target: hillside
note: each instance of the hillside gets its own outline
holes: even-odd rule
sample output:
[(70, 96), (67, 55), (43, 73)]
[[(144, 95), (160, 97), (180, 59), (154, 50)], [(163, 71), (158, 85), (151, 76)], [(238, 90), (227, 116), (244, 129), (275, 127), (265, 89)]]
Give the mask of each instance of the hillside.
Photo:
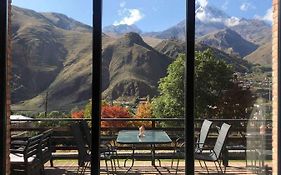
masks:
[(13, 63), (12, 69), (13, 73), (12, 86), (12, 103), (18, 105), (13, 105), (11, 109), (38, 110), (43, 109), (46, 91), (49, 93), (48, 101), (50, 109), (55, 109), (59, 110), (70, 104), (80, 103), (88, 100), (91, 96), (91, 61), (92, 57), (91, 52), (91, 27), (75, 21), (63, 15), (55, 14), (41, 14), (34, 11), (20, 8), (13, 6), (12, 31), (12, 43), (13, 51), (12, 55)]
[(244, 58), (245, 59), (252, 63), (257, 64), (259, 64), (263, 66), (267, 66), (271, 67), (272, 63), (272, 43), (270, 42), (261, 46), (255, 51), (249, 55)]
[(232, 55), (236, 55), (242, 58), (243, 57), (248, 55), (257, 49), (258, 46), (242, 38), (239, 34), (232, 30), (228, 29), (224, 29), (213, 33), (211, 33), (197, 39), (197, 43), (204, 44), (214, 48), (216, 48), (224, 52)]
[(142, 38), (136, 33), (129, 33), (118, 39), (112, 44), (107, 46), (103, 51), (103, 60), (102, 64), (103, 72), (103, 90), (105, 90), (102, 97), (109, 99), (118, 99), (119, 97), (126, 98), (130, 98), (140, 96), (140, 97), (149, 95), (152, 96), (156, 95), (157, 91), (158, 82), (160, 78), (166, 76), (166, 70), (168, 66), (171, 62), (170, 58), (158, 52), (150, 46), (144, 42)]

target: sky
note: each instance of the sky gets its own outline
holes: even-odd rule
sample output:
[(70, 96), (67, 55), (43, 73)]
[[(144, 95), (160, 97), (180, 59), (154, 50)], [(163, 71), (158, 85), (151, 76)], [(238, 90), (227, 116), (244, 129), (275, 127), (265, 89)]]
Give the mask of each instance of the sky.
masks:
[[(103, 26), (123, 24), (127, 24), (130, 25), (135, 24), (142, 30), (146, 32), (155, 31), (160, 31), (170, 27), (185, 19), (185, 15), (186, 11), (185, 0), (103, 0)], [(62, 13), (81, 22), (92, 26), (92, 0), (13, 0), (13, 5), (26, 8), (32, 9), (39, 12), (55, 12)], [(230, 16), (249, 18), (256, 18), (268, 21), (271, 21), (272, 7), (272, 0), (198, 0), (201, 4), (214, 6), (226, 12)]]

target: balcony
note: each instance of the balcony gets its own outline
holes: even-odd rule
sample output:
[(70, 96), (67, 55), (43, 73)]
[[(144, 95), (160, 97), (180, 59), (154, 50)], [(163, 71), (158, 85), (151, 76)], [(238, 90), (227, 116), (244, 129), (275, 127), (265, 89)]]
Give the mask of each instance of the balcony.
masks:
[[(52, 144), (53, 149), (54, 167), (51, 167), (49, 163), (45, 163), (45, 171), (46, 175), (76, 174), (78, 166), (77, 164), (78, 152), (69, 128), (70, 125), (77, 121), (84, 120), (91, 122), (91, 119), (49, 118), (42, 118), (38, 119), (15, 119), (11, 121), (12, 125), (11, 131), (12, 135), (12, 140), (15, 138), (25, 138), (48, 129), (53, 129)], [(145, 122), (146, 126), (146, 130), (162, 130), (166, 132), (172, 140), (172, 144), (162, 144), (154, 148), (157, 156), (161, 161), (161, 167), (157, 166), (157, 168), (151, 165), (150, 151), (151, 147), (147, 145), (141, 145), (136, 150), (138, 153), (136, 157), (136, 163), (128, 174), (160, 174), (175, 174), (175, 168), (171, 168), (171, 164), (174, 146), (174, 142), (178, 137), (183, 136), (184, 128), (179, 125), (185, 121), (183, 119), (175, 118), (120, 118), (102, 118), (101, 122), (116, 122), (120, 123), (137, 122)], [(255, 160), (248, 156), (251, 149), (247, 135), (253, 128), (249, 129), (249, 124), (254, 123), (266, 123), (266, 125), (271, 125), (272, 121), (268, 120), (221, 119), (220, 119), (211, 119), (214, 123), (207, 140), (207, 146), (211, 147), (215, 142), (218, 128), (215, 126), (220, 126), (224, 122), (228, 123), (232, 125), (228, 138), (226, 148), (223, 155), (223, 164), (228, 166), (226, 169), (226, 174), (258, 174), (257, 170), (258, 162), (255, 166)], [(101, 127), (101, 141), (115, 143), (119, 130), (136, 130), (136, 127), (123, 127)], [(126, 167), (123, 166), (125, 158), (132, 153), (132, 147), (129, 145), (124, 145), (116, 144), (118, 151), (118, 158), (120, 161), (120, 167), (117, 167), (117, 174), (125, 174), (131, 162), (129, 160)], [(265, 158), (265, 170), (261, 173), (271, 174), (271, 166), (272, 168), (271, 158)], [(195, 174), (208, 174), (205, 168), (200, 167), (199, 162), (195, 160)], [(202, 119), (195, 119), (195, 135), (197, 136), (200, 130), (200, 127), (203, 121)], [(180, 161), (178, 174), (184, 174), (185, 169), (184, 162), (184, 157), (182, 157)], [(217, 174), (216, 168), (212, 162), (206, 164), (207, 165), (211, 174)], [(169, 127), (161, 125), (166, 122), (178, 123), (178, 127)], [(101, 160), (101, 174), (106, 174), (104, 161)], [(88, 169), (85, 174), (91, 174)], [(158, 165), (158, 161), (156, 160), (156, 165)]]

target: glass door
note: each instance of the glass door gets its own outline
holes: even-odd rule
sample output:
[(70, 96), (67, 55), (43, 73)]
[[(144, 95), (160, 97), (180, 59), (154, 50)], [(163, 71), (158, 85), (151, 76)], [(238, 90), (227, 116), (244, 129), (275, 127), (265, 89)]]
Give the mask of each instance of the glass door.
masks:
[(113, 160), (113, 171), (146, 174), (149, 173), (175, 173), (176, 171), (181, 174), (185, 172), (185, 142), (184, 138), (185, 108), (185, 99), (184, 80), (186, 54), (185, 56), (186, 42), (185, 21), (186, 5), (184, 0), (175, 2), (160, 0), (145, 0), (138, 1), (120, 0), (116, 1), (110, 0), (103, 0), (102, 47), (102, 97), (100, 146), (104, 148), (109, 143), (112, 147), (110, 156), (101, 153), (100, 158), (100, 165), (101, 173), (108, 171), (112, 171), (108, 159)]
[[(272, 2), (268, 1), (260, 2), (256, 0), (246, 1), (229, 1), (222, 0), (218, 1), (196, 1), (196, 16), (195, 35), (196, 39), (195, 66), (195, 121), (196, 135), (199, 141), (202, 139), (202, 149), (198, 147), (198, 152), (195, 152), (195, 160), (196, 174), (208, 171), (214, 173), (222, 171), (239, 173), (251, 172), (255, 174), (270, 174), (272, 171)], [(204, 120), (206, 119), (212, 122), (211, 128), (206, 127)], [(201, 138), (203, 134), (207, 135), (207, 140)]]

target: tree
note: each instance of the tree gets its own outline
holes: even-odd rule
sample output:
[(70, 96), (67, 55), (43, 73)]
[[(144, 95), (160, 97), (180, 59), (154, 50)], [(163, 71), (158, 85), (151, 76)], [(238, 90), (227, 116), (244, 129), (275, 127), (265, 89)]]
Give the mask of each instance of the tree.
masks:
[(88, 103), (86, 105), (84, 109), (84, 117), (87, 118), (91, 118), (92, 116), (92, 100), (90, 99)]
[[(130, 118), (132, 117), (129, 112), (129, 111), (126, 107), (110, 105), (103, 105), (101, 111), (101, 117), (104, 118)], [(125, 127), (129, 125), (129, 123), (128, 122), (118, 121), (119, 122), (102, 121), (101, 124), (102, 127)]]
[[(136, 113), (135, 117), (138, 118), (148, 118), (152, 117), (152, 108), (151, 104), (148, 99), (148, 101), (144, 102), (140, 102), (137, 107)], [(151, 126), (151, 122), (147, 121), (136, 121), (138, 122), (133, 122), (133, 125), (138, 127), (142, 126), (142, 125), (147, 127), (150, 126)]]
[(84, 111), (82, 110), (78, 110), (80, 111), (73, 111), (71, 114), (71, 118), (76, 119), (84, 118)]
[(250, 117), (253, 106), (256, 100), (256, 98), (252, 92), (251, 91), (249, 87), (243, 87), (241, 83), (235, 82), (230, 89), (226, 90), (223, 94), (221, 98), (218, 100), (217, 107), (213, 112), (213, 116), (217, 118), (222, 118), (241, 119), (247, 119)]
[(136, 114), (135, 116), (138, 118), (150, 118), (152, 115), (151, 103), (148, 101), (140, 103), (139, 103), (137, 107)]
[[(233, 73), (231, 66), (227, 64), (223, 61), (216, 58), (215, 57), (210, 50), (207, 50), (202, 52), (200, 51), (195, 53), (195, 77), (194, 75), (195, 83), (194, 91), (195, 95), (195, 105), (196, 117), (201, 117), (205, 115), (208, 111), (208, 106), (212, 106), (216, 104), (223, 90), (228, 89), (231, 85), (231, 80)], [(158, 89), (160, 93), (159, 97), (154, 98), (152, 102), (153, 114), (156, 117), (184, 117), (184, 84), (185, 62), (185, 55), (179, 55), (177, 59), (168, 67), (167, 76), (160, 80)]]
[(160, 79), (159, 83), (158, 90), (160, 94), (158, 97), (152, 99), (152, 103), (153, 115), (156, 117), (183, 117), (184, 115), (184, 83), (185, 61), (185, 56), (181, 54), (178, 57), (173, 63), (169, 65), (167, 72), (167, 76), (163, 78)]
[(201, 117), (206, 116), (209, 110), (209, 107), (214, 106), (221, 97), (223, 90), (229, 89), (232, 85), (231, 80), (234, 72), (233, 71), (231, 65), (226, 64), (225, 62), (215, 57), (211, 51), (208, 49), (202, 52), (201, 51), (195, 52), (195, 85), (194, 89), (195, 99), (195, 111), (196, 117)]

